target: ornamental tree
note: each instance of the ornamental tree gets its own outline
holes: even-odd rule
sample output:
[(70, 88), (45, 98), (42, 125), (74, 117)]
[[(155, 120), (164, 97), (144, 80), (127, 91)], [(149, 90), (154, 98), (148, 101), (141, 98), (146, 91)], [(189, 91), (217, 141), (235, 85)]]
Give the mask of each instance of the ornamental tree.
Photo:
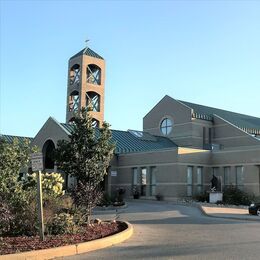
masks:
[[(86, 109), (82, 109), (76, 117), (73, 126), (73, 131), (69, 137), (69, 141), (64, 140), (58, 141), (55, 157), (58, 167), (67, 174), (76, 177), (77, 181), (77, 186), (75, 190), (78, 196), (74, 196), (75, 200), (80, 197), (86, 196), (89, 199), (85, 200), (75, 201), (75, 205), (84, 206), (87, 210), (87, 214), (91, 215), (91, 209), (96, 205), (97, 201), (92, 194), (99, 194), (100, 189), (100, 182), (103, 181), (104, 177), (107, 173), (107, 169), (112, 158), (114, 149), (114, 144), (111, 143), (111, 131), (108, 123), (104, 122), (101, 128), (92, 128), (92, 118), (89, 114)], [(79, 192), (83, 193), (80, 196)]]
[[(65, 193), (63, 189), (63, 186), (64, 180), (61, 174), (59, 173), (51, 172), (53, 173), (42, 173), (41, 176), (42, 185), (43, 201), (46, 202), (59, 198)], [(30, 190), (34, 192), (36, 195), (37, 189), (37, 177), (36, 173), (31, 173), (33, 174), (27, 174), (23, 186), (25, 190)]]

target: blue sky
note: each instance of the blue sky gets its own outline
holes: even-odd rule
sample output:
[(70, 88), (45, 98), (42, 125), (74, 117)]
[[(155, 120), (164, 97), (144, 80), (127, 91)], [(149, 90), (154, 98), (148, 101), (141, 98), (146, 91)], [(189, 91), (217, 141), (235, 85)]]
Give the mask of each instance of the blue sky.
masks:
[(85, 46), (85, 39), (90, 39), (89, 46), (106, 59), (106, 78), (105, 119), (111, 124), (113, 129), (142, 129), (142, 119), (157, 102), (167, 94), (174, 98), (260, 117), (260, 1), (21, 1), (1, 1), (0, 56), (1, 61), (0, 74), (0, 133), (34, 137), (50, 115), (63, 123), (65, 120), (67, 71), (68, 59)]

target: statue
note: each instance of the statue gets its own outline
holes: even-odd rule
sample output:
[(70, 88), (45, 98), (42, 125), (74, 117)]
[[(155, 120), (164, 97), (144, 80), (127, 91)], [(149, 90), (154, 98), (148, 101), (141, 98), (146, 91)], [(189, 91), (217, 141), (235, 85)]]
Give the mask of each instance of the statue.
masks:
[(213, 191), (213, 192), (218, 190), (219, 182), (217, 177), (213, 174), (213, 176), (211, 180), (211, 191)]
[(212, 203), (217, 203), (223, 201), (223, 194), (221, 190), (222, 190), (221, 183), (221, 177), (216, 177), (213, 173), (213, 176), (211, 180), (211, 189), (209, 195), (209, 202)]

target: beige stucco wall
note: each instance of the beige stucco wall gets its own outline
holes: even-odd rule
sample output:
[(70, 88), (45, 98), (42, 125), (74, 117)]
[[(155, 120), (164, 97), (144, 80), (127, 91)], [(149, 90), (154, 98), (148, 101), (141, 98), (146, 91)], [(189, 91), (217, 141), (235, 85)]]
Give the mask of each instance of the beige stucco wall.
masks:
[(192, 187), (193, 195), (198, 194), (197, 175), (197, 168), (202, 166), (202, 182), (203, 180), (202, 190), (206, 191), (210, 189), (212, 176), (213, 176), (213, 166), (218, 168), (216, 175), (221, 177), (223, 190), (224, 188), (224, 167), (229, 166), (231, 167), (230, 180), (232, 184), (236, 185), (236, 175), (235, 166), (243, 166), (244, 170), (244, 181), (243, 190), (259, 195), (260, 186), (259, 185), (259, 167), (256, 165), (260, 165), (260, 149), (255, 151), (229, 151), (227, 152), (223, 151), (215, 152), (198, 149), (193, 149), (180, 147), (172, 151), (141, 153), (121, 155), (118, 158), (118, 165), (117, 169), (118, 173), (118, 177), (112, 177), (111, 188), (112, 193), (116, 188), (123, 187), (126, 189), (126, 195), (131, 197), (132, 191), (133, 168), (138, 168), (139, 174), (142, 167), (146, 167), (148, 172), (147, 191), (147, 196), (151, 196), (150, 192), (149, 173), (150, 167), (156, 167), (156, 193), (160, 193), (167, 197), (187, 197), (187, 168), (191, 165), (193, 174), (193, 183)]
[[(197, 193), (198, 188), (197, 183), (197, 168), (202, 167), (203, 190), (209, 190), (210, 186), (210, 181), (212, 177), (212, 168), (217, 166), (218, 170), (216, 175), (222, 177), (222, 185), (224, 185), (224, 167), (229, 166), (231, 170), (230, 180), (232, 184), (236, 184), (236, 166), (244, 166), (244, 182), (243, 189), (260, 196), (259, 191), (260, 174), (259, 170), (260, 160), (260, 146), (240, 146), (240, 147), (225, 149), (217, 151), (210, 151), (201, 149), (197, 149), (185, 147), (155, 151), (115, 155), (110, 164), (111, 166), (106, 181), (106, 189), (108, 193), (113, 194), (117, 188), (122, 187), (126, 189), (126, 196), (132, 196), (133, 176), (133, 168), (137, 168), (140, 175), (142, 167), (147, 168), (147, 179), (146, 194), (149, 198), (151, 195), (150, 177), (151, 167), (156, 167), (156, 194), (160, 193), (167, 197), (187, 197), (187, 168), (191, 165), (193, 174), (193, 186), (192, 184), (193, 195)], [(55, 119), (49, 118), (35, 137), (32, 144), (37, 146), (41, 149), (46, 141), (50, 139), (56, 145), (58, 140), (63, 139), (68, 139), (68, 134), (59, 124)], [(111, 176), (111, 171), (116, 172), (116, 176)]]
[(167, 117), (172, 120), (173, 124), (173, 129), (171, 133), (167, 137), (174, 141), (177, 145), (182, 146), (192, 146), (192, 127), (191, 118), (192, 110), (178, 101), (168, 96), (165, 96), (143, 119), (143, 130), (150, 133), (154, 135), (162, 135), (160, 128), (161, 123), (163, 119)]
[(173, 124), (173, 129), (171, 133), (167, 137), (174, 141), (178, 146), (187, 147), (199, 148), (203, 148), (203, 127), (205, 127), (207, 132), (205, 140), (207, 144), (209, 142), (208, 129), (213, 127), (212, 122), (204, 120), (196, 119), (192, 118), (192, 110), (184, 104), (168, 96), (165, 96), (143, 119), (143, 130), (152, 134), (157, 135), (162, 135), (160, 128), (161, 123), (163, 119), (167, 117), (172, 120)]
[(257, 139), (253, 137), (237, 127), (217, 116), (214, 116), (214, 133), (213, 142), (221, 145), (221, 149), (228, 149), (232, 148), (239, 149), (239, 147), (251, 146), (260, 146), (260, 140)]
[(63, 128), (59, 126), (58, 122), (56, 122), (56, 120), (51, 117), (50, 117), (42, 127), (39, 131), (34, 138), (32, 142), (32, 145), (36, 145), (40, 150), (41, 151), (46, 141), (51, 140), (52, 140), (56, 147), (58, 140), (68, 140), (68, 135), (64, 130)]

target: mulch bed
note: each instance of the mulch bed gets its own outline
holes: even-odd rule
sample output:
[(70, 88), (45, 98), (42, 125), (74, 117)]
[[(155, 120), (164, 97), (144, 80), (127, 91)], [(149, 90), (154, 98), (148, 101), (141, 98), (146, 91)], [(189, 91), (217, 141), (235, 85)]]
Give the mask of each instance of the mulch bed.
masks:
[(0, 255), (16, 253), (34, 250), (45, 249), (62, 246), (71, 245), (102, 238), (108, 236), (109, 236), (124, 230), (128, 227), (124, 223), (118, 222), (103, 222), (100, 224), (93, 224), (93, 226), (88, 226), (83, 232), (76, 234), (71, 234), (52, 236), (46, 236), (44, 241), (40, 240), (39, 236), (35, 236), (27, 237), (29, 236), (11, 237), (0, 237)]

